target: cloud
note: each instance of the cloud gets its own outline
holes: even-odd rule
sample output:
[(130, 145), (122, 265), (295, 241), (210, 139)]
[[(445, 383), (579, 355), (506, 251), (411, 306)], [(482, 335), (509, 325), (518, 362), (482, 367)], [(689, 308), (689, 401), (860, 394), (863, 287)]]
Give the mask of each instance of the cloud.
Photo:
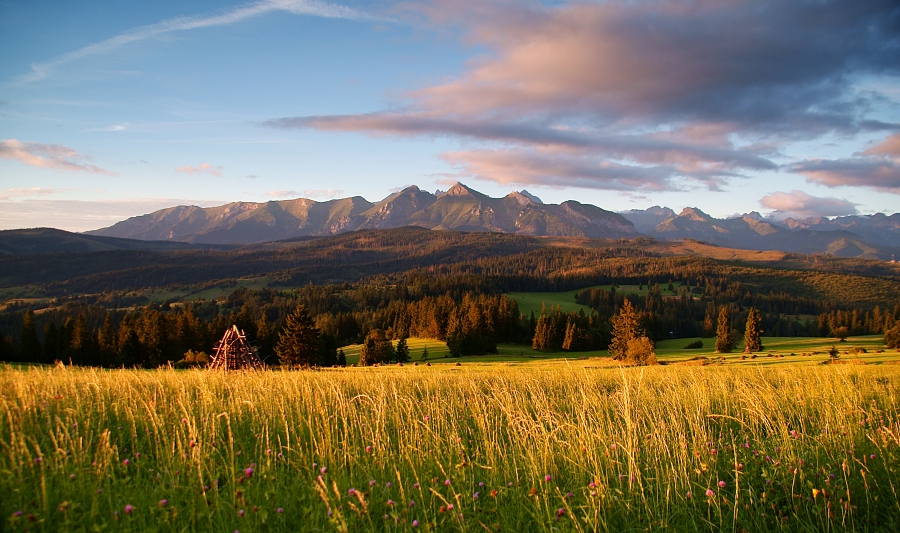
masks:
[(172, 18), (153, 24), (137, 27), (110, 38), (67, 53), (45, 62), (32, 64), (30, 73), (20, 76), (17, 81), (21, 83), (35, 82), (46, 78), (52, 74), (60, 67), (72, 62), (92, 56), (108, 54), (125, 45), (150, 39), (170, 33), (210, 27), (230, 25), (251, 18), (274, 12), (285, 12), (299, 15), (360, 20), (375, 18), (367, 14), (347, 7), (314, 0), (261, 0), (215, 14)]
[(652, 190), (687, 187), (693, 181), (716, 191), (730, 180), (752, 172), (778, 169), (772, 158), (782, 156), (786, 143), (817, 138), (829, 132), (883, 131), (894, 126), (868, 116), (874, 101), (884, 96), (859, 91), (856, 80), (863, 75), (895, 77), (899, 74), (900, 8), (893, 0), (826, 0), (814, 3), (747, 0), (697, 0), (689, 2), (621, 1), (546, 6), (535, 3), (494, 2), (476, 3), (447, 0), (404, 7), (435, 27), (460, 27), (466, 42), (481, 53), (455, 79), (405, 92), (402, 108), (365, 114), (275, 118), (263, 124), (270, 127), (301, 128), (405, 137), (442, 136), (483, 143), (481, 148), (440, 155), (466, 174), (496, 181), (555, 186), (565, 184), (596, 188)]
[[(625, 191), (638, 189), (645, 190), (669, 190), (674, 188), (673, 179), (675, 175), (674, 169), (659, 166), (655, 167), (624, 165), (587, 157), (577, 157), (555, 154), (542, 154), (528, 150), (475, 150), (471, 151), (448, 152), (441, 154), (440, 158), (461, 171), (456, 177), (469, 176), (506, 185), (536, 185), (554, 187), (575, 187)], [(448, 183), (453, 180), (448, 176)]]
[(205, 162), (196, 167), (190, 166), (184, 166), (176, 168), (176, 172), (182, 172), (189, 175), (200, 174), (207, 174), (220, 177), (224, 168), (223, 166), (218, 166), (214, 167), (210, 164)]
[(0, 229), (12, 229), (36, 227), (52, 227), (69, 231), (85, 231), (109, 226), (119, 221), (176, 205), (196, 205), (202, 207), (222, 205), (224, 201), (174, 199), (162, 198), (146, 198), (136, 199), (132, 198), (88, 201), (84, 200), (61, 200), (39, 199), (5, 200), (0, 197)]
[(91, 164), (82, 163), (78, 161), (86, 158), (73, 149), (62, 145), (25, 142), (15, 139), (0, 140), (0, 158), (18, 161), (27, 165), (42, 168), (53, 168), (59, 170), (75, 172), (87, 172), (108, 175), (114, 175), (114, 173)]
[(895, 134), (888, 137), (882, 142), (866, 150), (852, 158), (830, 160), (826, 159), (810, 159), (793, 164), (790, 169), (794, 172), (804, 175), (807, 180), (831, 187), (846, 186), (862, 186), (900, 195), (900, 134)]
[(816, 197), (799, 190), (794, 190), (789, 193), (785, 192), (775, 192), (760, 199), (760, 203), (763, 207), (775, 210), (776, 218), (790, 217), (799, 218), (805, 218), (831, 216), (843, 216), (857, 214), (856, 204), (844, 199), (828, 197)]
[(322, 189), (317, 190), (307, 190), (303, 191), (287, 190), (272, 190), (265, 193), (265, 196), (279, 198), (316, 198), (320, 197), (331, 198), (343, 194), (344, 190)]
[(29, 188), (13, 188), (7, 189), (0, 194), (0, 200), (9, 200), (13, 198), (31, 197), (38, 196), (47, 196), (64, 192), (75, 191), (75, 188), (54, 188), (33, 187)]

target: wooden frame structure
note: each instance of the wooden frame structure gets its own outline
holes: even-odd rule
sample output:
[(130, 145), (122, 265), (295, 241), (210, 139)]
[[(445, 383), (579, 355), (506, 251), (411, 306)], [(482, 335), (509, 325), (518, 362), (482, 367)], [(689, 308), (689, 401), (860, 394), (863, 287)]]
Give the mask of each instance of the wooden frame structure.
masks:
[(209, 370), (261, 370), (266, 367), (246, 338), (245, 334), (233, 325), (214, 346), (212, 359), (209, 364)]

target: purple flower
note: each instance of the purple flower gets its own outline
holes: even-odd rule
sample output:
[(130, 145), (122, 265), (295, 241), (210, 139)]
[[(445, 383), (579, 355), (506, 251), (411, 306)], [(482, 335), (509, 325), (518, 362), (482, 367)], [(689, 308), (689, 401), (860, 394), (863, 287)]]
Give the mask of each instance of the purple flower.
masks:
[(284, 509), (280, 507), (275, 511), (279, 514), (282, 514), (284, 511)]
[(552, 479), (551, 475), (547, 474), (549, 475), (545, 475), (544, 480), (546, 482), (550, 482)]
[(370, 480), (369, 482), (369, 486), (374, 486), (376, 483), (376, 481), (374, 480)]
[(477, 500), (479, 498), (480, 494), (479, 492), (475, 492), (473, 495), (473, 499)]
[(713, 497), (714, 495), (714, 491), (710, 489), (709, 488), (706, 492), (706, 496), (709, 497)]
[(348, 495), (352, 496), (356, 493), (356, 489), (354, 488), (350, 488), (348, 491)]
[(446, 479), (444, 482), (445, 486), (447, 486), (451, 485), (451, 481), (450, 479)]
[(245, 515), (245, 511), (242, 509), (241, 508), (238, 512), (238, 516), (241, 517), (243, 517)]
[(124, 513), (129, 515), (133, 513), (132, 512), (134, 508), (131, 504), (126, 504), (124, 507)]
[(13, 517), (19, 517), (23, 515), (24, 514), (23, 511), (19, 510), (13, 513)]
[(452, 504), (448, 504), (447, 507), (448, 510), (450, 510), (454, 509), (454, 505)]
[(323, 466), (320, 470), (320, 473), (323, 475), (327, 473), (327, 468)]
[(419, 484), (418, 482), (417, 482), (413, 484), (413, 488), (418, 489), (420, 485)]
[(479, 482), (478, 485), (479, 487), (483, 487), (485, 485), (484, 482)]
[(874, 454), (872, 454), (868, 457), (871, 459), (875, 459), (876, 457), (876, 455)]
[(419, 526), (419, 524), (418, 520), (413, 520), (411, 524), (414, 528)]
[(126, 468), (130, 463), (131, 462), (127, 459), (126, 458), (123, 462), (123, 464)]
[(394, 506), (395, 504), (396, 503), (392, 500), (391, 499), (387, 500), (387, 505), (390, 506)]
[(254, 472), (253, 468), (249, 467), (245, 469), (244, 473), (247, 478), (253, 477), (252, 476)]
[(726, 486), (726, 482), (722, 480), (718, 481), (718, 486), (721, 488), (725, 488)]
[(570, 492), (566, 494), (566, 498), (573, 498), (574, 496), (575, 495), (571, 492)]
[(390, 482), (386, 482), (385, 487), (389, 488), (392, 487), (392, 483)]
[(162, 499), (158, 501), (158, 507), (162, 508), (167, 506), (168, 502), (166, 499)]

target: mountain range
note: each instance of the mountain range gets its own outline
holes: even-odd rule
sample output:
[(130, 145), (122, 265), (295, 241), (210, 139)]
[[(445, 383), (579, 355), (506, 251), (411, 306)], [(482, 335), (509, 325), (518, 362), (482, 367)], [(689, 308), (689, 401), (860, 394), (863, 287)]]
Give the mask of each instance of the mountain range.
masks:
[(755, 212), (732, 218), (717, 219), (696, 208), (686, 208), (678, 213), (669, 208), (656, 206), (647, 209), (614, 212), (572, 200), (557, 204), (546, 204), (527, 191), (513, 192), (502, 198), (491, 197), (458, 183), (445, 192), (430, 193), (412, 185), (374, 204), (359, 196), (319, 202), (307, 199), (262, 202), (237, 202), (215, 207), (178, 206), (127, 219), (106, 228), (90, 231), (85, 235), (156, 241), (168, 241), (212, 245), (248, 244), (304, 237), (319, 237), (366, 229), (384, 229), (411, 226), (442, 230), (497, 232), (536, 236), (562, 236), (615, 239), (648, 236), (662, 240), (692, 239), (719, 246), (755, 250), (778, 250), (805, 254), (822, 253), (843, 257), (857, 257), (886, 260), (900, 255), (900, 213), (806, 219), (800, 220), (766, 218)]

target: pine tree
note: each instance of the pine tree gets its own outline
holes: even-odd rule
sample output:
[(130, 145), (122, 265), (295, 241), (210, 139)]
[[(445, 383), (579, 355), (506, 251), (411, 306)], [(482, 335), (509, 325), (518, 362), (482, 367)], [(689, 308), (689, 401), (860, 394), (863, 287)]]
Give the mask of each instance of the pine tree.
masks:
[(563, 339), (562, 349), (566, 351), (572, 351), (576, 349), (576, 325), (570, 318), (566, 324), (564, 340)]
[(734, 340), (731, 333), (730, 311), (728, 305), (721, 307), (718, 317), (716, 335), (715, 351), (718, 353), (730, 353), (734, 347)]
[(420, 358), (421, 361), (426, 361), (428, 357), (428, 350), (426, 345), (423, 349), (422, 354)]
[(31, 362), (40, 362), (42, 355), (42, 349), (41, 345), (34, 322), (34, 312), (30, 309), (25, 312), (20, 337), (20, 352), (22, 361)]
[(320, 347), (319, 330), (315, 327), (312, 319), (306, 308), (301, 304), (286, 318), (285, 325), (280, 335), (276, 347), (276, 351), (279, 361), (282, 365), (307, 367), (314, 366), (318, 363)]
[(338, 350), (337, 357), (337, 366), (342, 367), (346, 367), (347, 363), (346, 355), (342, 347)]
[(625, 360), (628, 355), (628, 348), (629, 342), (644, 335), (639, 323), (639, 317), (630, 301), (626, 299), (616, 315), (613, 318), (613, 323), (612, 340), (609, 345), (609, 353), (615, 360)]
[(749, 353), (761, 351), (762, 349), (760, 338), (762, 332), (761, 327), (761, 317), (758, 308), (751, 308), (748, 313), (744, 335), (745, 345), (744, 352)]
[(409, 350), (405, 336), (399, 340), (395, 349), (395, 358), (397, 362), (402, 363), (408, 362), (410, 358), (409, 355)]

